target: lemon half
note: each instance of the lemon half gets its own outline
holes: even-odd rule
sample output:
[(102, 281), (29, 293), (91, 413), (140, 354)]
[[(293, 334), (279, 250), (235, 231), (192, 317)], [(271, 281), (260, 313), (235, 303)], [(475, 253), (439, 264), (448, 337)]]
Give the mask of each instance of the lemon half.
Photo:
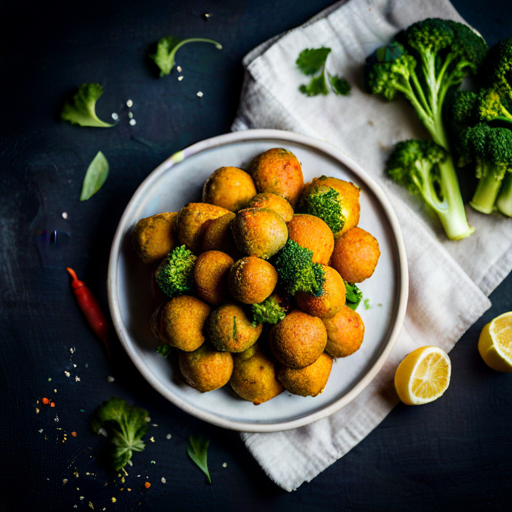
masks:
[(451, 362), (447, 353), (438, 347), (430, 346), (425, 346), (417, 349), (406, 356), (399, 365), (395, 374), (395, 387), (399, 397), (402, 402), (408, 405), (418, 405), (428, 403), (433, 401), (440, 397), (445, 392), (449, 385), (451, 373)]
[(507, 312), (495, 318), (483, 328), (479, 338), (478, 347), (480, 354), (487, 365), (493, 369), (502, 372), (512, 372), (512, 312)]

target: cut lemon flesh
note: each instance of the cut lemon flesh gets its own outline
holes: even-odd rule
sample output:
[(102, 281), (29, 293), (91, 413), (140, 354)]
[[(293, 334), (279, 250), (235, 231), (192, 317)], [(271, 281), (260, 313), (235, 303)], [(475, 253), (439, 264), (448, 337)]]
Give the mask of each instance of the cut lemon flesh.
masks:
[(507, 312), (495, 318), (483, 328), (479, 338), (478, 347), (480, 353), (486, 364), (495, 370), (502, 372), (512, 372), (512, 312)]
[(408, 405), (418, 405), (428, 403), (437, 399), (445, 392), (449, 385), (451, 373), (451, 363), (448, 355), (442, 349), (432, 346), (427, 346), (418, 348), (406, 356), (399, 365), (395, 374), (395, 387), (401, 401)]

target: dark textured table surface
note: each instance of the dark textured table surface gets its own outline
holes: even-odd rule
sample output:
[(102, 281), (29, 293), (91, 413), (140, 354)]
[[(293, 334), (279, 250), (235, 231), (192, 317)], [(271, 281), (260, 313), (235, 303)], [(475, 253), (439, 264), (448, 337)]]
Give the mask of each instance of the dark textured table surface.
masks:
[[(243, 77), (241, 59), (251, 48), (275, 35), (299, 25), (330, 4), (330, 0), (261, 0), (257, 2), (198, 0), (185, 2), (141, 1), (33, 2), (21, 0), (4, 5), (0, 24), (0, 87), (2, 100), (0, 134), (0, 234), (0, 318), (1, 448), (0, 509), (8, 510), (206, 510), (364, 510), (509, 510), (512, 467), (512, 382), (509, 376), (490, 371), (480, 359), (476, 347), (480, 328), (494, 316), (512, 309), (511, 276), (491, 295), (493, 306), (462, 338), (451, 353), (453, 372), (451, 385), (444, 398), (424, 407), (397, 406), (385, 421), (345, 457), (293, 494), (286, 493), (270, 481), (246, 450), (237, 433), (215, 428), (183, 413), (160, 396), (142, 378), (114, 337), (111, 362), (86, 324), (72, 296), (64, 266), (72, 266), (89, 285), (107, 311), (105, 284), (110, 243), (123, 210), (143, 178), (170, 154), (197, 141), (228, 131), (235, 115)], [(148, 408), (154, 425), (147, 437), (153, 437), (124, 480), (105, 469), (104, 442), (89, 429), (90, 416), (97, 405), (114, 394)], [(84, 129), (57, 121), (62, 98), (80, 84), (97, 81), (106, 88), (97, 110), (105, 120), (114, 110), (121, 115), (120, 126), (111, 130)], [(185, 80), (158, 79), (147, 57), (153, 43), (166, 34), (210, 37), (224, 43), (222, 53), (207, 44), (182, 49)], [(512, 3), (501, 0), (455, 0), (456, 9), (492, 43), (511, 34)], [(104, 188), (88, 202), (78, 202), (85, 168), (100, 148), (107, 154), (112, 169)], [(211, 440), (208, 457), (213, 484), (207, 485), (201, 472), (187, 459), (186, 448), (189, 434), (201, 434)], [(70, 233), (50, 245), (40, 236), (44, 230)], [(125, 103), (132, 98), (136, 126), (129, 126)], [(43, 396), (53, 401), (55, 406), (41, 404)]]

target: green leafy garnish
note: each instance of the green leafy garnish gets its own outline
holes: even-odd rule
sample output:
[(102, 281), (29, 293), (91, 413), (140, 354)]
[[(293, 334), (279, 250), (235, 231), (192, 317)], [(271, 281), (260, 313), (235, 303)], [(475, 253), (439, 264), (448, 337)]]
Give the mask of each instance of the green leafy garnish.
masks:
[(346, 305), (350, 308), (355, 311), (359, 305), (363, 298), (363, 294), (356, 284), (345, 282), (346, 292)]
[(160, 70), (160, 75), (161, 77), (169, 75), (175, 64), (175, 59), (176, 53), (183, 45), (194, 42), (202, 42), (214, 44), (218, 50), (222, 49), (222, 45), (214, 40), (203, 38), (192, 38), (181, 40), (172, 36), (168, 36), (161, 39), (158, 43), (156, 53), (149, 56), (153, 60)]
[(91, 197), (102, 187), (108, 176), (109, 170), (109, 165), (107, 160), (103, 153), (99, 151), (88, 167), (83, 183), (80, 197), (80, 201), (88, 200)]
[(145, 448), (145, 443), (141, 440), (149, 428), (148, 421), (148, 413), (145, 409), (128, 404), (124, 399), (113, 397), (102, 403), (95, 411), (91, 424), (93, 430), (97, 433), (105, 432), (111, 440), (114, 446), (112, 455), (113, 459), (113, 466), (116, 471), (121, 470), (131, 459), (134, 451), (142, 452)]
[(364, 306), (365, 310), (368, 310), (372, 308), (371, 303), (370, 305), (370, 301), (368, 298), (364, 300)]
[(207, 451), (209, 444), (209, 440), (204, 439), (202, 436), (195, 437), (192, 435), (190, 435), (189, 440), (189, 444), (187, 448), (187, 452), (189, 456), (192, 460), (201, 470), (206, 476), (209, 483), (212, 484), (207, 464)]
[(280, 304), (275, 295), (271, 295), (261, 303), (257, 304), (252, 304), (251, 308), (253, 317), (252, 324), (255, 328), (258, 324), (266, 323), (274, 325), (281, 321), (286, 317), (286, 313), (284, 309)]
[(319, 186), (313, 186), (303, 196), (298, 208), (298, 212), (309, 214), (321, 218), (329, 227), (333, 233), (337, 233), (341, 231), (345, 223), (345, 218), (342, 211), (342, 198), (338, 191), (331, 187)]
[(161, 355), (162, 357), (167, 358), (172, 352), (172, 348), (170, 345), (166, 344), (162, 344), (157, 347), (157, 353)]
[(347, 81), (340, 77), (326, 73), (326, 62), (331, 49), (324, 47), (320, 48), (303, 50), (299, 55), (296, 61), (298, 67), (304, 75), (309, 76), (319, 74), (311, 79), (309, 83), (300, 85), (299, 90), (307, 96), (327, 95), (329, 92), (329, 86), (338, 95), (348, 95), (350, 90), (350, 86)]
[(101, 85), (94, 83), (87, 83), (80, 86), (77, 93), (73, 97), (72, 102), (66, 102), (61, 113), (61, 119), (68, 122), (82, 126), (95, 127), (100, 127), (105, 128), (114, 126), (114, 124), (109, 124), (99, 119), (96, 114), (95, 109), (96, 102), (103, 93)]
[(197, 257), (184, 245), (176, 248), (169, 252), (167, 256), (159, 266), (155, 273), (155, 278), (158, 285), (163, 292), (171, 298), (192, 292), (194, 285), (193, 273)]

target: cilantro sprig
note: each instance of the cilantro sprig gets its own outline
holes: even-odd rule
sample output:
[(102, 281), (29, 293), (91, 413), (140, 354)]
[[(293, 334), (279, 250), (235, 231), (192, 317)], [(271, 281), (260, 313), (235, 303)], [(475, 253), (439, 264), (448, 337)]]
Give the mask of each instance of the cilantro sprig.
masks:
[(300, 85), (299, 90), (308, 97), (320, 95), (327, 95), (331, 89), (337, 95), (348, 95), (351, 87), (349, 83), (343, 78), (336, 75), (332, 75), (326, 71), (326, 62), (331, 49), (324, 47), (318, 48), (311, 48), (303, 50), (299, 55), (296, 61), (298, 67), (304, 75), (312, 77), (309, 83)]

